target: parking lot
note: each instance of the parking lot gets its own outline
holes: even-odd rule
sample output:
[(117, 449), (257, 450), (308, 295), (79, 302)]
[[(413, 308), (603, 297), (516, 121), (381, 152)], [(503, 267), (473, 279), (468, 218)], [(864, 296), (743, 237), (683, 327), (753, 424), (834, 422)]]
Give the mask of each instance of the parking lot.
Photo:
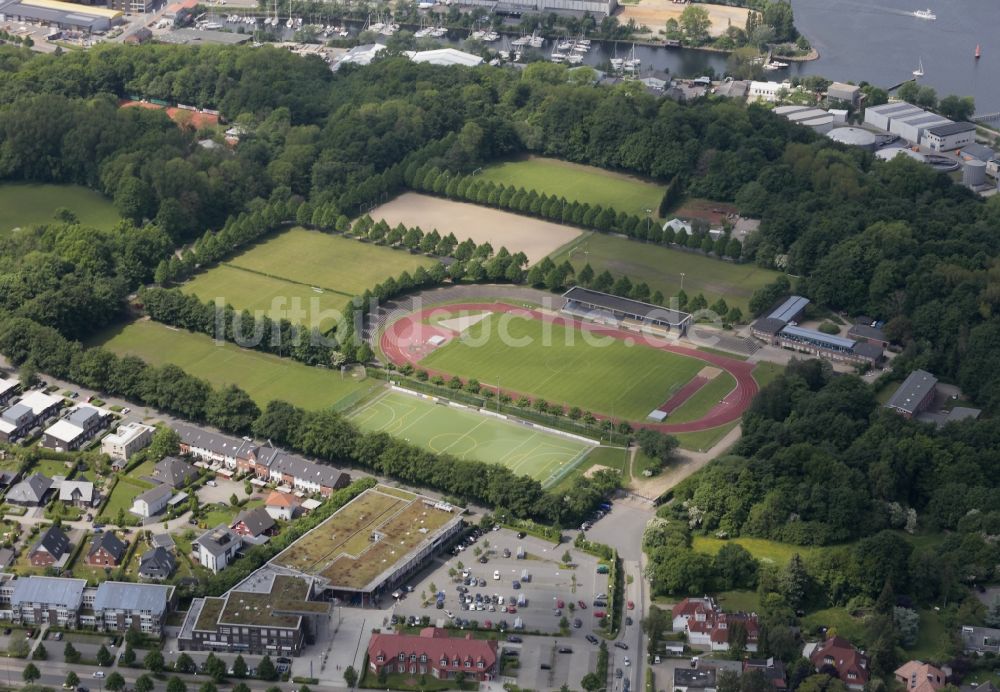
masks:
[[(565, 543), (558, 545), (530, 536), (519, 537), (511, 530), (488, 531), (458, 555), (449, 555), (411, 584), (413, 590), (399, 600), (392, 613), (403, 619), (428, 617), (431, 623), (468, 628), (464, 621), (475, 622), (480, 628), (506, 621), (506, 632), (523, 638), (525, 643), (503, 644), (507, 648), (519, 652), (520, 666), (509, 673), (517, 677), (519, 686), (537, 689), (561, 686), (564, 681), (578, 688), (580, 679), (595, 667), (598, 647), (584, 638), (597, 627), (595, 612), (607, 610), (593, 605), (596, 597), (607, 594), (608, 576), (597, 573), (598, 561)], [(567, 634), (560, 637), (560, 622), (564, 616), (570, 624)], [(561, 559), (568, 550), (572, 567), (565, 567)], [(436, 606), (436, 593), (445, 593), (441, 609)], [(530, 631), (550, 635), (544, 638), (531, 636)], [(558, 653), (559, 648), (569, 648), (573, 653)]]

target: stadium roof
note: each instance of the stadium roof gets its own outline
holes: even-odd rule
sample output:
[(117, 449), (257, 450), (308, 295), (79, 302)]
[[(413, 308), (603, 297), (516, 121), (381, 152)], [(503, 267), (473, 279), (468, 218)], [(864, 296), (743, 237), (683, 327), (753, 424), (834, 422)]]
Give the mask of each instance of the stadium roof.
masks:
[(809, 299), (799, 296), (790, 296), (767, 315), (768, 318), (782, 321), (786, 323), (790, 321), (802, 311), (810, 303)]
[(975, 130), (975, 124), (968, 122), (948, 122), (943, 124), (933, 126), (927, 129), (928, 132), (937, 136), (947, 136)]
[(782, 331), (783, 334), (823, 342), (842, 349), (853, 349), (857, 343), (855, 340), (833, 335), (829, 335), (812, 329), (808, 329), (796, 326), (788, 325)]
[(886, 407), (912, 414), (930, 391), (935, 387), (937, 380), (930, 372), (919, 369), (914, 371), (906, 378), (887, 403)]
[(40, 603), (61, 606), (70, 610), (78, 610), (82, 602), (83, 590), (87, 583), (85, 579), (77, 579), (33, 576), (16, 578), (14, 585), (14, 589), (11, 599), (12, 606), (19, 606), (23, 604)]
[(562, 295), (568, 300), (624, 314), (639, 319), (651, 319), (661, 322), (665, 322), (673, 326), (679, 326), (692, 320), (689, 313), (616, 296), (575, 286)]

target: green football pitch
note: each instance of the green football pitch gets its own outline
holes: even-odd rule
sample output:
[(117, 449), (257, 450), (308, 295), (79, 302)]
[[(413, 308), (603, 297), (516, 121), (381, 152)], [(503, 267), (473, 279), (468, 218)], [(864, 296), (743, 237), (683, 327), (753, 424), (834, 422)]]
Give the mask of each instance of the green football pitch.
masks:
[(652, 291), (660, 290), (667, 297), (677, 295), (682, 283), (686, 295), (693, 296), (702, 293), (710, 305), (723, 297), (730, 307), (737, 306), (748, 316), (748, 301), (755, 290), (775, 280), (779, 272), (762, 268), (750, 263), (738, 264), (670, 248), (600, 233), (588, 233), (552, 258), (557, 264), (567, 259), (578, 269), (589, 263), (597, 274), (607, 269), (615, 277), (627, 275), (633, 283), (646, 282)]
[(546, 486), (557, 482), (577, 465), (593, 446), (579, 441), (535, 429), (525, 425), (491, 417), (471, 410), (443, 404), (399, 392), (390, 392), (354, 412), (350, 417), (364, 431), (381, 431), (421, 446), (435, 453), (447, 453), (458, 458), (504, 465), (516, 473), (536, 478)]
[(480, 175), (487, 180), (566, 198), (567, 200), (595, 204), (643, 217), (650, 211), (655, 219), (665, 187), (624, 174), (593, 167), (540, 157), (531, 157), (521, 160), (501, 163), (484, 169)]
[(208, 336), (176, 329), (151, 321), (139, 321), (103, 334), (100, 345), (120, 355), (136, 355), (152, 365), (175, 364), (192, 375), (206, 380), (216, 386), (235, 384), (244, 389), (261, 408), (272, 400), (282, 400), (303, 408), (316, 410), (333, 406), (339, 409), (359, 400), (380, 385), (378, 381), (350, 374), (312, 367), (290, 360), (238, 347), (229, 343), (219, 344)]
[(705, 364), (699, 360), (641, 345), (628, 346), (625, 342), (607, 337), (585, 337), (579, 330), (559, 324), (503, 313), (494, 314), (466, 330), (463, 336), (432, 352), (419, 363), (422, 367), (480, 381), (506, 390), (616, 418), (641, 421), (670, 398), (671, 393), (682, 386), (700, 371)]
[(53, 214), (58, 208), (63, 207), (73, 212), (82, 224), (108, 230), (118, 221), (119, 217), (111, 201), (98, 192), (81, 186), (25, 183), (7, 183), (0, 186), (0, 237), (6, 234), (14, 228), (30, 225), (54, 222)]
[(270, 238), (227, 262), (231, 266), (300, 284), (306, 287), (317, 287), (328, 291), (339, 292), (349, 297), (360, 294), (389, 277), (397, 277), (405, 270), (412, 274), (419, 266), (430, 267), (434, 260), (402, 250), (395, 250), (355, 240), (300, 228), (294, 228)]

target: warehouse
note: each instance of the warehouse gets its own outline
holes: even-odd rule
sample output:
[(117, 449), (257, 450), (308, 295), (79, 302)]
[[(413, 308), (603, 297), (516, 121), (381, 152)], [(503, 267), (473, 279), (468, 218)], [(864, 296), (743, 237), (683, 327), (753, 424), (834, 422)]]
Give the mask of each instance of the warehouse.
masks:
[(911, 418), (922, 412), (933, 403), (936, 392), (937, 379), (929, 372), (919, 369), (912, 372), (895, 392), (885, 406), (906, 418)]
[(16, 21), (43, 23), (63, 29), (70, 29), (93, 33), (102, 33), (108, 31), (112, 26), (122, 23), (122, 11), (63, 2), (56, 0), (16, 0), (4, 4), (0, 1), (0, 14)]
[(952, 124), (947, 118), (931, 113), (923, 112), (916, 114), (892, 118), (889, 129), (891, 133), (896, 134), (911, 143), (920, 143), (924, 133), (929, 127)]
[(832, 130), (833, 126), (834, 116), (828, 112), (817, 108), (813, 108), (802, 106), (788, 105), (774, 108), (775, 113), (783, 116), (792, 122), (809, 127), (818, 133), (823, 134)]
[(889, 103), (866, 108), (864, 118), (864, 123), (881, 130), (888, 131), (892, 119), (905, 117), (912, 115), (924, 113), (923, 110), (908, 103), (898, 102), (900, 103)]
[(929, 127), (925, 130), (923, 139), (921, 143), (933, 150), (938, 152), (955, 150), (966, 146), (974, 142), (976, 129), (974, 123), (962, 122), (950, 122)]

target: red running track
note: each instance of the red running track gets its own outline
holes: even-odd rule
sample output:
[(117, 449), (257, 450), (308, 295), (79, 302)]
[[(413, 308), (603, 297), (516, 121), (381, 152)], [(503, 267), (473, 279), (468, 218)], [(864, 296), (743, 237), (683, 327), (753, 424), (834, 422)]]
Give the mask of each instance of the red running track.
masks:
[(701, 376), (695, 376), (672, 396), (661, 406), (657, 409), (668, 414), (677, 409), (690, 398), (699, 390), (708, 383), (708, 379)]
[[(384, 354), (396, 364), (409, 363), (415, 365), (433, 349), (428, 347), (427, 340), (433, 336), (441, 336), (446, 340), (437, 347), (443, 346), (455, 336), (453, 332), (423, 322), (435, 312), (504, 312), (586, 330), (602, 336), (608, 336), (631, 344), (636, 342), (638, 333), (587, 322), (563, 315), (556, 315), (497, 302), (451, 304), (430, 308), (405, 316), (388, 325), (380, 338), (380, 347)], [(644, 346), (693, 358), (724, 370), (733, 376), (737, 385), (704, 416), (698, 420), (682, 423), (657, 423), (635, 422), (639, 427), (652, 428), (668, 433), (696, 432), (738, 421), (758, 391), (758, 385), (752, 376), (753, 364), (712, 353), (654, 340)], [(447, 372), (428, 371), (430, 375), (451, 376)], [(504, 390), (509, 395), (515, 398), (523, 393)]]

